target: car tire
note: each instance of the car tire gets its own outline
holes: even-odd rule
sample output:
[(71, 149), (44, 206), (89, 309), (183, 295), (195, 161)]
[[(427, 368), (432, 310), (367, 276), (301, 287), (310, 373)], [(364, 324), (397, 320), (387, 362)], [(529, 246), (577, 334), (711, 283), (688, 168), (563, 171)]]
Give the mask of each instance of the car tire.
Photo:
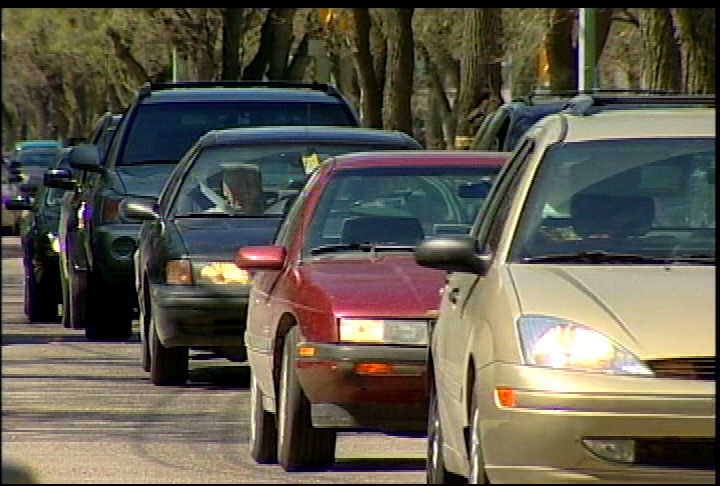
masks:
[(150, 380), (154, 385), (161, 386), (180, 386), (185, 384), (188, 378), (189, 358), (189, 351), (187, 347), (165, 347), (159, 339), (151, 313), (149, 326), (150, 330), (149, 344), (150, 350)]
[(84, 308), (85, 322), (85, 336), (88, 341), (126, 341), (132, 336), (132, 318), (130, 312), (125, 310), (108, 306), (106, 298), (111, 292), (101, 283), (100, 279), (91, 273), (87, 273), (84, 294), (78, 293), (80, 307)]
[(64, 328), (71, 328), (70, 312), (69, 297), (69, 292), (67, 278), (64, 274), (64, 272), (61, 267), (60, 272), (60, 280), (62, 304), (61, 324), (62, 324)]
[(484, 454), (482, 448), (480, 425), (480, 413), (478, 395), (477, 391), (473, 389), (471, 404), (470, 428), (469, 432), (468, 457), (469, 468), (468, 473), (468, 483), (473, 484), (487, 484), (490, 482), (487, 476), (484, 459)]
[(38, 280), (34, 267), (32, 263), (25, 264), (25, 312), (30, 323), (47, 322), (53, 322), (57, 320), (57, 307), (53, 302), (48, 302), (46, 289), (46, 285), (42, 280)]
[(426, 465), (426, 484), (467, 484), (467, 480), (461, 476), (450, 472), (446, 469), (442, 450), (443, 438), (436, 394), (433, 387), (431, 387), (429, 399), (428, 420), (428, 445)]
[(272, 464), (277, 463), (277, 427), (274, 414), (264, 410), (262, 402), (262, 393), (257, 382), (254, 375), (251, 370), (250, 397), (250, 426), (249, 441), (251, 457), (259, 464)]
[[(141, 364), (143, 371), (150, 372), (151, 368), (151, 355), (149, 341), (149, 329), (150, 325), (148, 317), (141, 309), (139, 317), (140, 333), (141, 355)], [(145, 308), (147, 309), (147, 303)]]
[(313, 427), (311, 421), (310, 404), (299, 383), (295, 368), (295, 363), (297, 336), (297, 328), (292, 328), (286, 336), (283, 350), (278, 410), (278, 461), (285, 471), (314, 470), (326, 470), (334, 464), (337, 433), (334, 429), (322, 429)]
[(68, 297), (68, 316), (71, 329), (85, 329), (87, 324), (87, 315), (84, 301), (87, 285), (87, 276), (85, 272), (80, 273), (71, 269), (67, 277)]

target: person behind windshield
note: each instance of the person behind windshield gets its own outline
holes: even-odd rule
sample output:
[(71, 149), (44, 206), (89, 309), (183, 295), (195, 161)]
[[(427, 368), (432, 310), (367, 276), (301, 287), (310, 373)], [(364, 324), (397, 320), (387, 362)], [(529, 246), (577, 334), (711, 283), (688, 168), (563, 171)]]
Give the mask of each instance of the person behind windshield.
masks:
[(201, 184), (201, 192), (216, 205), (205, 212), (226, 212), (234, 214), (260, 214), (264, 211), (265, 207), (261, 173), (258, 167), (254, 165), (236, 163), (238, 164), (223, 164), (222, 179), (222, 197), (206, 185)]

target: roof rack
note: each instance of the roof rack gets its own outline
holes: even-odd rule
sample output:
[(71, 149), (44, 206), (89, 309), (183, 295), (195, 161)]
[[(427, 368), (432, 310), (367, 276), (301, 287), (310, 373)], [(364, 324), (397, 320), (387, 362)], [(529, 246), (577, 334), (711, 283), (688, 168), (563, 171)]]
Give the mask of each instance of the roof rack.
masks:
[(715, 107), (716, 94), (706, 95), (676, 94), (659, 95), (637, 96), (603, 96), (603, 94), (589, 93), (582, 93), (573, 98), (568, 104), (564, 111), (571, 114), (586, 116), (596, 112), (598, 108), (623, 105), (664, 107), (678, 106), (676, 107), (698, 106)]
[(238, 87), (259, 87), (282, 88), (307, 89), (324, 92), (331, 96), (340, 98), (341, 96), (335, 86), (328, 83), (319, 82), (315, 81), (311, 82), (295, 81), (271, 80), (221, 80), (219, 81), (185, 81), (161, 83), (145, 83), (138, 92), (138, 96), (142, 98), (148, 96), (153, 91), (155, 91), (178, 88), (202, 88), (225, 87), (229, 88)]
[(590, 88), (592, 89), (578, 90), (565, 90), (542, 92), (544, 91), (534, 91), (526, 95), (516, 99), (513, 101), (521, 101), (531, 103), (534, 98), (546, 97), (550, 98), (555, 97), (572, 97), (584, 94), (619, 94), (623, 93), (634, 94), (659, 95), (665, 95), (680, 94), (675, 91), (655, 89), (656, 90), (644, 89), (610, 89)]

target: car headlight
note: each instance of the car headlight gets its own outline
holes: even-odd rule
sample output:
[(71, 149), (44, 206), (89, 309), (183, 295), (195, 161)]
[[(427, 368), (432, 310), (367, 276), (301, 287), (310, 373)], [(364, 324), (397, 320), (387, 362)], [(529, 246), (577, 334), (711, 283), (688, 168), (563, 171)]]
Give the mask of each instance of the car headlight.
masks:
[(339, 337), (342, 342), (390, 344), (417, 345), (427, 345), (428, 339), (428, 321), (420, 319), (411, 320), (407, 319), (373, 319), (339, 318)]
[(589, 328), (567, 320), (548, 316), (531, 315), (519, 317), (517, 324), (525, 363), (529, 365), (597, 372), (649, 375), (653, 375), (652, 371), (641, 361), (630, 352), (612, 341), (602, 334)]
[(215, 284), (249, 284), (251, 280), (249, 272), (240, 268), (233, 262), (211, 262), (203, 266), (200, 271), (200, 281)]

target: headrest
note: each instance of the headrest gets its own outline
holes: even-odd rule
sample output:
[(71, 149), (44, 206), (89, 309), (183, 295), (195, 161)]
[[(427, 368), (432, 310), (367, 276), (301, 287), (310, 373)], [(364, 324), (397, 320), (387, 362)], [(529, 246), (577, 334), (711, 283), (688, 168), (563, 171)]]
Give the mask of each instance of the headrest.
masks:
[(412, 246), (416, 245), (420, 240), (424, 239), (424, 232), (420, 221), (415, 217), (379, 216), (365, 216), (346, 219), (343, 224), (342, 233), (342, 243), (391, 243)]
[(617, 195), (578, 193), (572, 197), (570, 210), (574, 228), (577, 235), (585, 238), (595, 235), (600, 237), (619, 238), (642, 235), (651, 229), (654, 218), (654, 201), (652, 197), (637, 195)]

